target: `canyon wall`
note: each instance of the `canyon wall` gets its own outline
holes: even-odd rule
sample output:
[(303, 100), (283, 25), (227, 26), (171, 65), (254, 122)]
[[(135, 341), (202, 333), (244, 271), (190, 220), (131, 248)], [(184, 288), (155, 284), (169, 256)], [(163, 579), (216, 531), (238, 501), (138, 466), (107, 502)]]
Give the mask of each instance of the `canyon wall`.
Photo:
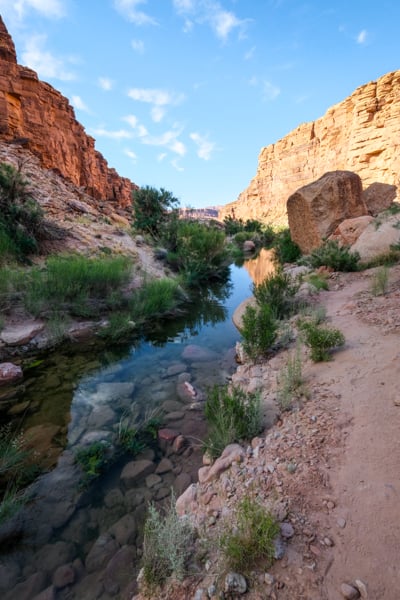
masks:
[(303, 124), (279, 141), (262, 149), (259, 156), (257, 173), (246, 190), (241, 193), (236, 201), (224, 206), (219, 213), (220, 218), (230, 215), (246, 220), (250, 218), (276, 224), (287, 224), (286, 202), (291, 194), (299, 188), (319, 178), (326, 172), (336, 170), (350, 170), (360, 175), (364, 188), (375, 182), (398, 186), (400, 174), (400, 71), (395, 71), (356, 89), (353, 94), (343, 101), (331, 107), (324, 116), (313, 122)]
[(130, 180), (119, 176), (115, 169), (109, 168), (106, 160), (95, 148), (95, 140), (85, 133), (83, 126), (76, 120), (74, 111), (68, 100), (50, 85), (39, 80), (37, 74), (32, 70), (18, 64), (14, 43), (0, 16), (0, 140), (9, 143), (22, 144), (40, 159), (43, 168), (56, 170), (65, 178), (95, 199), (114, 202), (117, 206), (126, 207), (131, 204), (131, 196), (134, 185)]

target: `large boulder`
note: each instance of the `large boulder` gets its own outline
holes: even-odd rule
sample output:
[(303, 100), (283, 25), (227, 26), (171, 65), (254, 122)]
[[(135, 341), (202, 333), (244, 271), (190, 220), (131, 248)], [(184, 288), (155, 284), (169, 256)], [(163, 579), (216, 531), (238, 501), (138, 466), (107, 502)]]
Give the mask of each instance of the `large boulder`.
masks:
[(364, 215), (366, 216), (357, 217), (352, 219), (347, 219), (340, 223), (333, 233), (330, 238), (338, 241), (340, 245), (350, 246), (354, 244), (363, 232), (375, 219), (371, 216)]
[(358, 175), (349, 171), (333, 171), (325, 174), (318, 180), (301, 188), (289, 197), (287, 205), (289, 227), (293, 241), (298, 244), (303, 253), (307, 254), (322, 244), (324, 239), (328, 238), (343, 220), (369, 214), (363, 199), (362, 181)]
[(400, 215), (389, 216), (376, 219), (364, 230), (355, 243), (351, 246), (351, 250), (359, 253), (362, 261), (367, 261), (390, 251), (392, 245), (396, 245), (400, 243)]
[(363, 199), (370, 215), (375, 216), (381, 212), (389, 208), (396, 199), (397, 190), (397, 186), (378, 182), (375, 182), (363, 191)]

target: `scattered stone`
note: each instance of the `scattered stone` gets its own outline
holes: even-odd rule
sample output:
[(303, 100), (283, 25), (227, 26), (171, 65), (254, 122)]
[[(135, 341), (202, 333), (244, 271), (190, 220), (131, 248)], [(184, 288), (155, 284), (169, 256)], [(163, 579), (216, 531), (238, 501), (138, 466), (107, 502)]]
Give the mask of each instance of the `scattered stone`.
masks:
[(165, 457), (163, 458), (162, 458), (155, 471), (155, 473), (161, 475), (168, 472), (172, 471), (173, 467), (171, 460)]
[(265, 573), (264, 576), (264, 581), (267, 585), (271, 586), (274, 584), (275, 580), (275, 578), (269, 573)]
[(137, 525), (135, 519), (131, 513), (127, 513), (109, 528), (108, 533), (117, 541), (120, 546), (123, 546), (127, 544), (132, 544), (135, 542), (137, 533)]
[(187, 443), (186, 438), (182, 435), (178, 435), (173, 442), (172, 447), (173, 452), (177, 454), (179, 454), (184, 450)]
[(3, 600), (30, 600), (42, 590), (46, 584), (46, 577), (43, 572), (39, 571), (30, 576), (27, 580), (23, 582), (18, 584), (7, 594), (3, 598)]
[(1, 338), (7, 345), (14, 346), (22, 345), (26, 344), (44, 329), (44, 323), (39, 321), (31, 321), (19, 325), (15, 325), (4, 328), (1, 333)]
[(177, 496), (181, 495), (190, 485), (192, 480), (191, 481), (191, 477), (188, 473), (184, 472), (181, 472), (176, 478), (173, 487), (175, 492)]
[(324, 537), (323, 540), (324, 544), (329, 547), (335, 546), (334, 545), (333, 539), (332, 541), (329, 537)]
[(292, 538), (294, 534), (294, 530), (292, 524), (288, 522), (283, 522), (285, 523), (281, 523), (280, 528), (281, 535), (284, 539), (288, 539)]
[(347, 600), (355, 600), (359, 598), (360, 596), (358, 589), (353, 586), (346, 583), (342, 583), (340, 590), (343, 597)]
[(133, 486), (137, 480), (146, 476), (155, 471), (156, 465), (152, 461), (146, 460), (130, 461), (123, 469), (121, 475), (121, 480), (125, 487), (125, 488), (129, 488)]
[(32, 600), (55, 600), (56, 596), (56, 592), (55, 587), (51, 585), (40, 593), (35, 596)]
[(184, 418), (185, 414), (183, 411), (176, 411), (169, 413), (164, 416), (164, 421), (168, 423), (169, 422), (174, 422), (180, 420), (181, 420)]
[(191, 484), (178, 498), (176, 501), (176, 510), (178, 515), (181, 516), (189, 512), (190, 512), (190, 508), (192, 504), (196, 501), (197, 497), (197, 484)]
[(74, 583), (76, 578), (76, 574), (74, 569), (71, 563), (58, 567), (53, 576), (52, 582), (56, 589), (61, 589), (69, 585)]
[(120, 489), (118, 488), (114, 488), (108, 492), (104, 499), (104, 503), (108, 508), (112, 508), (119, 505), (124, 503), (124, 498), (122, 493)]
[(10, 362), (0, 363), (0, 385), (5, 385), (13, 383), (23, 377), (23, 373), (21, 367), (18, 366)]
[(172, 443), (178, 435), (179, 435), (177, 431), (167, 428), (163, 428), (158, 430), (158, 439), (161, 443), (163, 441), (165, 442)]
[(346, 525), (346, 521), (345, 519), (340, 517), (340, 518), (337, 519), (337, 524), (340, 528), (344, 529)]
[(368, 593), (366, 584), (361, 580), (357, 579), (355, 581), (355, 585), (356, 587), (359, 591), (362, 599), (365, 600), (368, 598)]
[(208, 591), (202, 588), (198, 588), (195, 593), (193, 600), (208, 600), (209, 598), (209, 596)]
[(198, 474), (199, 482), (202, 483), (208, 482), (216, 479), (234, 463), (238, 463), (244, 460), (245, 456), (245, 450), (238, 444), (229, 444), (224, 450), (221, 456), (216, 460), (212, 466), (200, 468)]
[(158, 484), (160, 484), (162, 481), (161, 477), (158, 475), (154, 473), (152, 473), (146, 477), (146, 486), (151, 489), (152, 488)]
[(279, 536), (277, 537), (276, 537), (273, 544), (274, 546), (274, 558), (277, 560), (281, 560), (284, 556), (286, 552), (286, 545), (282, 538)]
[(116, 540), (108, 533), (99, 536), (93, 545), (86, 558), (85, 565), (88, 573), (92, 573), (105, 567), (105, 566), (112, 557), (118, 550), (119, 546)]
[(247, 590), (247, 583), (245, 579), (241, 574), (231, 572), (226, 575), (224, 585), (224, 589), (225, 593), (232, 594), (245, 594)]

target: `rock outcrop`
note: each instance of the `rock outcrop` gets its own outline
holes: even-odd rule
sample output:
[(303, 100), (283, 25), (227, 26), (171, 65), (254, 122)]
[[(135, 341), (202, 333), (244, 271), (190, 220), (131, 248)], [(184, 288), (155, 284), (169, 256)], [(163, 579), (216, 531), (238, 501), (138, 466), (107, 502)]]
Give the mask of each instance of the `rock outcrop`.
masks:
[(14, 43), (0, 16), (0, 140), (12, 144), (21, 144), (39, 158), (43, 168), (55, 170), (72, 183), (97, 200), (112, 201), (118, 206), (125, 207), (130, 205), (132, 189), (136, 186), (128, 179), (119, 176), (115, 169), (109, 168), (106, 160), (95, 148), (95, 140), (85, 133), (83, 126), (76, 120), (74, 111), (68, 100), (50, 85), (39, 80), (36, 72), (18, 64)]
[(347, 171), (336, 171), (326, 173), (316, 181), (301, 188), (289, 197), (287, 204), (288, 220), (292, 239), (305, 254), (318, 247), (330, 236), (342, 221), (366, 215), (368, 211), (362, 197), (363, 193), (361, 179), (357, 174)]
[(260, 152), (257, 173), (247, 189), (240, 194), (236, 202), (230, 203), (221, 209), (220, 218), (230, 215), (243, 219), (254, 218), (267, 222), (278, 224), (287, 224), (286, 201), (295, 190), (319, 178), (326, 172), (334, 170), (349, 170), (359, 174), (364, 188), (376, 182), (398, 187), (400, 164), (400, 71), (395, 71), (358, 88), (346, 99), (330, 108), (324, 116), (313, 122), (303, 124), (276, 143), (263, 148)]

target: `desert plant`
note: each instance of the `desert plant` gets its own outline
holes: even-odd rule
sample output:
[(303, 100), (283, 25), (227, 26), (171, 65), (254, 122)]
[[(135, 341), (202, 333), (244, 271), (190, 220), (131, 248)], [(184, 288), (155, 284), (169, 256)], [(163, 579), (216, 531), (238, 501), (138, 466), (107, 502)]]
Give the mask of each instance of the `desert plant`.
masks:
[(275, 238), (272, 243), (272, 245), (275, 249), (275, 254), (277, 259), (280, 264), (289, 263), (294, 263), (301, 257), (302, 253), (298, 245), (292, 240), (289, 228), (286, 228), (276, 233)]
[(310, 255), (306, 259), (314, 269), (323, 266), (328, 267), (338, 271), (355, 271), (359, 270), (359, 265), (360, 257), (359, 253), (350, 251), (349, 246), (342, 246), (335, 240), (327, 240), (318, 248), (312, 251)]
[(276, 272), (267, 276), (262, 283), (253, 286), (253, 293), (256, 300), (259, 305), (269, 305), (273, 314), (276, 319), (282, 319), (289, 316), (294, 306), (294, 297), (299, 287), (297, 283), (293, 281), (290, 275), (279, 268)]
[(327, 279), (327, 275), (323, 273), (317, 273), (313, 272), (303, 276), (303, 281), (309, 283), (319, 291), (322, 290), (329, 290), (329, 285)]
[(330, 354), (329, 350), (344, 345), (345, 341), (343, 333), (339, 329), (318, 326), (315, 322), (309, 321), (303, 321), (299, 323), (299, 325), (303, 335), (305, 343), (311, 350), (310, 356), (313, 361), (317, 362), (330, 360)]
[(136, 230), (149, 234), (153, 237), (159, 236), (163, 228), (168, 221), (175, 212), (180, 201), (173, 196), (172, 192), (168, 191), (163, 188), (159, 190), (150, 186), (146, 186), (134, 190), (132, 197), (133, 217), (133, 225)]
[(388, 287), (389, 275), (389, 270), (387, 266), (379, 267), (372, 277), (371, 289), (371, 293), (375, 296), (385, 295), (387, 291)]
[(184, 577), (187, 560), (189, 556), (188, 550), (193, 539), (193, 529), (187, 517), (179, 517), (176, 511), (174, 494), (171, 494), (171, 499), (169, 507), (164, 516), (157, 510), (154, 505), (150, 504), (144, 530), (143, 554), (142, 561), (144, 583), (151, 589), (164, 583), (168, 577), (174, 576), (180, 580)]
[(236, 522), (234, 528), (230, 522), (228, 531), (222, 534), (220, 541), (220, 546), (230, 569), (246, 574), (259, 562), (263, 561), (263, 566), (267, 568), (272, 564), (275, 552), (274, 541), (279, 532), (279, 524), (273, 516), (253, 498), (245, 497), (239, 504), (236, 510)]
[(256, 307), (249, 305), (247, 306), (242, 318), (242, 323), (241, 332), (243, 349), (250, 358), (255, 361), (265, 356), (270, 352), (277, 335), (277, 326), (275, 318), (271, 308), (268, 304), (264, 304)]
[(214, 458), (220, 455), (224, 448), (231, 443), (250, 439), (259, 433), (262, 428), (261, 401), (260, 393), (246, 393), (238, 386), (214, 386), (208, 393), (204, 411), (209, 431), (203, 444), (204, 449)]
[(278, 377), (277, 401), (282, 411), (290, 410), (292, 408), (293, 402), (302, 396), (307, 396), (307, 391), (304, 383), (304, 379), (302, 369), (301, 350), (299, 345), (297, 345), (295, 352), (288, 354), (286, 365), (281, 371)]

